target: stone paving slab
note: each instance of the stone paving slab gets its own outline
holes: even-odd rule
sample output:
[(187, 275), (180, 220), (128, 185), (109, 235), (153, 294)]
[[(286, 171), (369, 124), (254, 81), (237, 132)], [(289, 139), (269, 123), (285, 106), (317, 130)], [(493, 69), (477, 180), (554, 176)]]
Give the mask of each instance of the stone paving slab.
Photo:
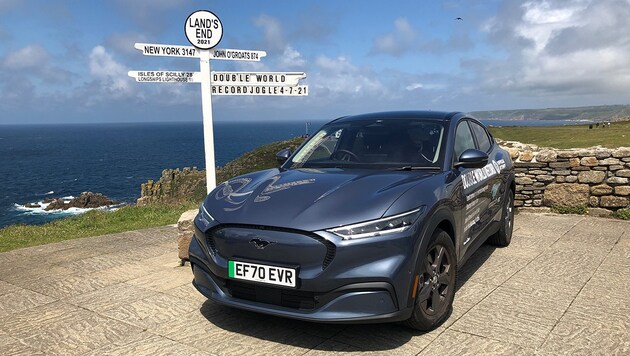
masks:
[(207, 300), (192, 287), (190, 266), (179, 267), (177, 258), (176, 227), (169, 226), (81, 239), (22, 249), (0, 254), (0, 355), (203, 355), (268, 354), (297, 355), (338, 354), (467, 355), (490, 354), (521, 355), (555, 355), (630, 354), (630, 222), (580, 216), (522, 213), (517, 215), (512, 245), (501, 249), (483, 245), (461, 270), (452, 315), (441, 327), (428, 333), (414, 331), (397, 324), (347, 325), (317, 324), (285, 319), (227, 308)]

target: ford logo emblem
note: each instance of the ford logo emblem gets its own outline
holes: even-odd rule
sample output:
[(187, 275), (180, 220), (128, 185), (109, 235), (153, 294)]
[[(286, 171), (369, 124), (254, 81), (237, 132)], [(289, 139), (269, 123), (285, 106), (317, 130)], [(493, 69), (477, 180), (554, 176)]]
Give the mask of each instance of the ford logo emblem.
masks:
[(257, 249), (263, 249), (272, 244), (274, 244), (277, 242), (263, 240), (258, 238), (253, 238), (255, 239), (250, 240), (250, 244), (254, 245)]

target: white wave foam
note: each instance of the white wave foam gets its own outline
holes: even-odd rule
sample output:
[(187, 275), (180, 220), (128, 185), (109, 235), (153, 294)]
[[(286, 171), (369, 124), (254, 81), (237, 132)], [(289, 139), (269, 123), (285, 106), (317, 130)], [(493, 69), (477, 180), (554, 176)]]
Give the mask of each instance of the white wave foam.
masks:
[(48, 192), (43, 195), (49, 195), (54, 194), (54, 190), (53, 192), (52, 190)]
[[(96, 208), (81, 208), (73, 207), (65, 210), (61, 209), (45, 210), (48, 207), (49, 203), (45, 203), (42, 201), (38, 201), (40, 202), (21, 205), (14, 202), (14, 209), (21, 212), (25, 215), (52, 215), (50, 214), (59, 215), (76, 215), (84, 213), (93, 210), (115, 211), (119, 208), (124, 204), (113, 205)], [(37, 207), (26, 207), (30, 204), (33, 205), (40, 205)], [(65, 199), (69, 197), (64, 197), (64, 203), (70, 201)]]

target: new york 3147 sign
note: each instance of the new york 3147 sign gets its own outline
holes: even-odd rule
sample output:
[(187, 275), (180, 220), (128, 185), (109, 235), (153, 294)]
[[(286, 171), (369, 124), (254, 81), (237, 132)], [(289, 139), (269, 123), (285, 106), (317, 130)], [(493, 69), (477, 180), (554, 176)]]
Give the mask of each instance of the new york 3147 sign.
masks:
[(210, 60), (255, 61), (259, 61), (266, 55), (266, 51), (234, 49), (216, 49), (223, 36), (223, 25), (219, 18), (212, 12), (205, 10), (199, 10), (189, 15), (184, 24), (185, 35), (192, 46), (143, 43), (137, 43), (133, 46), (141, 51), (143, 55), (190, 58), (198, 58), (200, 63), (200, 72), (193, 71), (145, 70), (128, 72), (129, 76), (135, 78), (137, 82), (151, 83), (199, 83), (201, 87), (207, 193), (209, 193), (216, 185), (213, 129), (212, 116), (212, 95), (252, 95), (275, 96), (308, 96), (308, 86), (299, 84), (299, 80), (307, 78), (304, 72), (211, 72)]

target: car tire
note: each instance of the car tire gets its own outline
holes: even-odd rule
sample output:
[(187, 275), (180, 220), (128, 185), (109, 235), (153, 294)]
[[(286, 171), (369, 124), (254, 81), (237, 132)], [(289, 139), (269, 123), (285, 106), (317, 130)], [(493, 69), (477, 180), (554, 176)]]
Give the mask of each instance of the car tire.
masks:
[(514, 195), (512, 190), (510, 189), (506, 197), (504, 206), (502, 208), (501, 220), (501, 224), (498, 232), (491, 236), (488, 240), (491, 244), (500, 247), (505, 247), (510, 244), (513, 230), (514, 216)]
[(418, 283), (415, 296), (413, 313), (409, 319), (405, 321), (406, 325), (414, 329), (425, 331), (433, 330), (443, 323), (451, 314), (456, 285), (457, 274), (456, 257), (454, 246), (450, 236), (445, 231), (437, 229), (433, 234), (425, 254), (422, 259), (418, 273)]

